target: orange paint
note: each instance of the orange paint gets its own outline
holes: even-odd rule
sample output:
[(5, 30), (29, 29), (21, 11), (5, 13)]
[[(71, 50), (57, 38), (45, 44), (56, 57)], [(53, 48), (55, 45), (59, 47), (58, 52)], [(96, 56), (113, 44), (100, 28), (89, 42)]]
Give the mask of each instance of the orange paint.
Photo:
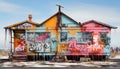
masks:
[(35, 32), (35, 31), (37, 27), (36, 26), (32, 26), (28, 29), (31, 29), (31, 32)]
[(50, 32), (54, 34), (55, 35), (57, 40), (59, 40), (59, 37), (58, 30), (56, 30), (57, 21), (57, 17), (55, 16), (53, 17), (47, 21), (45, 22), (46, 32)]
[(17, 51), (21, 51), (25, 50), (25, 37), (24, 33), (23, 35), (24, 31), (16, 31), (18, 32), (14, 32), (14, 50)]
[(67, 29), (69, 34), (73, 35), (71, 36), (76, 36), (78, 31), (79, 33), (80, 31), (80, 27), (68, 27)]
[(67, 49), (67, 44), (59, 44), (57, 47), (57, 51), (60, 52), (65, 52)]

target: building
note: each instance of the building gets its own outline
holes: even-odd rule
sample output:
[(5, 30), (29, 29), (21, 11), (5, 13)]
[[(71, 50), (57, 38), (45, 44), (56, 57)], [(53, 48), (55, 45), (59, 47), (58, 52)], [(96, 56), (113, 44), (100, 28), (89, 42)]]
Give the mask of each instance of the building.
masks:
[(58, 58), (62, 56), (68, 57), (66, 58), (69, 60), (79, 60), (81, 56), (82, 57), (89, 57), (94, 60), (96, 57), (101, 59), (102, 58), (106, 59), (105, 58), (110, 55), (110, 43), (111, 37), (110, 39), (111, 29), (115, 29), (118, 27), (114, 27), (107, 24), (93, 20), (88, 21), (83, 23), (77, 22), (73, 19), (62, 12), (60, 6), (58, 12), (43, 22), (41, 23), (37, 23), (32, 21), (32, 15), (29, 15), (29, 20), (25, 20), (25, 21), (8, 26), (5, 27), (5, 29), (10, 31), (11, 41), (11, 58), (23, 60), (51, 60), (55, 57)]

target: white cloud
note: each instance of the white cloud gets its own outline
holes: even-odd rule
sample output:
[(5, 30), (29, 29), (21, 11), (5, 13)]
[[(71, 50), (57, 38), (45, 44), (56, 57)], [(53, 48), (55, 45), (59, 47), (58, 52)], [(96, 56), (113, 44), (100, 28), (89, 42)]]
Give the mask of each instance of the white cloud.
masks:
[(23, 6), (16, 4), (4, 1), (0, 1), (0, 12), (7, 13), (12, 14), (10, 13), (17, 14), (22, 14), (22, 15), (31, 13), (38, 14), (37, 12), (30, 8), (25, 6)]
[(15, 4), (10, 3), (8, 2), (0, 1), (0, 11), (4, 12), (8, 12), (6, 13), (11, 12), (12, 12), (19, 9), (20, 7), (21, 9), (21, 7)]

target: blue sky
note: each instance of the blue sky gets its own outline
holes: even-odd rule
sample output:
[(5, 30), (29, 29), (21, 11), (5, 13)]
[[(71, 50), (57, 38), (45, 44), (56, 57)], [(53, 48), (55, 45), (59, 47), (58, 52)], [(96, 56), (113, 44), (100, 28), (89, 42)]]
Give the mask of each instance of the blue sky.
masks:
[(9, 48), (8, 43), (10, 42), (8, 41), (7, 40), (7, 44), (5, 47), (4, 42), (4, 31), (3, 27), (19, 22), (21, 22), (28, 19), (28, 14), (32, 14), (33, 16), (33, 21), (41, 23), (42, 22), (58, 11), (56, 4), (59, 4), (65, 7), (61, 9), (63, 10), (62, 11), (69, 16), (75, 20), (79, 22), (84, 22), (93, 19), (105, 23), (118, 27), (118, 29), (116, 29), (112, 30), (111, 37), (111, 45), (114, 46), (120, 46), (119, 44), (120, 42), (120, 36), (119, 38), (120, 30), (120, 0), (0, 0), (0, 32), (0, 42), (1, 46), (0, 48)]

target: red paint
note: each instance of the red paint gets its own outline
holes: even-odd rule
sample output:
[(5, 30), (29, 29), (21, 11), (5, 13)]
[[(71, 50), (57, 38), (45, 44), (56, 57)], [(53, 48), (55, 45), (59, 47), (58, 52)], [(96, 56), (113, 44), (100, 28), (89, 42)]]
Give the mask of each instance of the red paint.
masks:
[(48, 36), (48, 33), (44, 33), (46, 34), (39, 35), (38, 34), (36, 38), (37, 40), (38, 41), (45, 41)]

